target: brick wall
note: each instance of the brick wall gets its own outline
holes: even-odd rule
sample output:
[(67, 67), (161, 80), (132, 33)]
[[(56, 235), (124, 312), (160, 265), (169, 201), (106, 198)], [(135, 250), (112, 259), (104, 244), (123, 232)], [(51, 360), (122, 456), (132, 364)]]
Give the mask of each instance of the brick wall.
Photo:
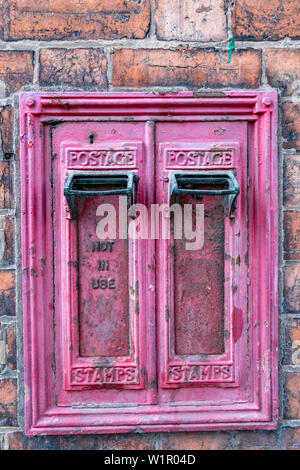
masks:
[[(1, 117), (0, 168), (0, 448), (8, 449), (300, 449), (300, 11), (299, 0), (172, 0), (67, 0), (1, 0), (0, 5), (0, 107)], [(280, 97), (280, 123), (279, 132), (280, 168), (281, 241), (280, 382), (280, 426), (276, 432), (214, 432), (123, 435), (24, 437), (23, 426), (22, 336), (20, 277), (20, 234), (18, 116), (18, 95), (21, 90), (91, 91), (110, 90), (204, 90), (223, 89), (278, 89)], [(232, 32), (237, 45), (228, 64), (228, 39)]]

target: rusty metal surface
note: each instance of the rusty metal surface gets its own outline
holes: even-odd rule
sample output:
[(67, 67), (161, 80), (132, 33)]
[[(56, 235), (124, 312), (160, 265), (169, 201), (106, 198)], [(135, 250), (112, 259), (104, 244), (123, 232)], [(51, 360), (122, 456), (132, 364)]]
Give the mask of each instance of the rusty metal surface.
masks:
[(226, 197), (214, 196), (184, 196), (180, 198), (181, 207), (185, 204), (192, 204), (195, 212), (195, 204), (204, 204), (204, 224), (205, 228), (204, 245), (202, 250), (189, 251), (185, 250), (186, 239), (174, 240), (174, 296), (175, 346), (175, 352), (180, 355), (209, 354), (222, 354), (224, 350), (224, 220)]
[(101, 204), (112, 204), (116, 211), (117, 217), (119, 213), (118, 196), (96, 196), (80, 198), (81, 208), (77, 222), (78, 232), (78, 242), (79, 310), (80, 356), (128, 356), (130, 351), (129, 336), (129, 305), (128, 282), (128, 240), (100, 240), (96, 234), (96, 225), (99, 220), (96, 216), (97, 207)]
[[(220, 97), (204, 97), (188, 92), (161, 95), (137, 93), (95, 94), (22, 94), (21, 99), (21, 138), (23, 285), (24, 300), (25, 404), (27, 434), (55, 434), (215, 430), (226, 429), (274, 429), (278, 418), (277, 381), (277, 264), (278, 260), (276, 127), (277, 99), (275, 92), (226, 92)], [(72, 216), (63, 188), (71, 171), (129, 171), (140, 177), (137, 201), (150, 209), (152, 204), (170, 203), (170, 172), (215, 171), (236, 172), (240, 190), (234, 217), (229, 217), (223, 199), (204, 195), (201, 201), (205, 207), (205, 237), (203, 251), (183, 251), (184, 240), (147, 239), (134, 241), (96, 239), (95, 232), (97, 199), (84, 198), (77, 222)], [(189, 195), (182, 197), (182, 202), (192, 201)]]
[[(119, 223), (139, 189), (139, 200), (145, 201), (145, 186), (139, 187), (137, 182), (144, 149), (145, 123), (80, 122), (74, 123), (67, 122), (55, 127), (53, 134), (54, 149), (60, 153), (65, 169), (61, 171), (61, 161), (55, 160), (54, 172), (59, 176), (55, 182), (56, 194), (64, 193), (62, 215), (57, 198), (55, 207), (56, 241), (56, 262), (62, 264), (64, 282), (62, 287), (64, 303), (57, 284), (56, 293), (57, 329), (64, 332), (63, 351), (61, 355), (59, 339), (57, 343), (57, 386), (58, 402), (64, 406), (82, 403), (88, 404), (91, 399), (103, 403), (153, 402), (153, 389), (145, 389), (145, 378), (151, 381), (153, 363), (146, 353), (151, 337), (146, 320), (144, 291), (139, 292), (139, 282), (143, 287), (145, 272), (140, 261), (141, 243), (126, 239), (126, 222), (121, 235), (117, 231), (108, 235), (100, 231), (101, 221), (106, 220), (108, 212), (114, 213), (115, 228), (119, 227)], [(77, 141), (71, 139), (75, 130)]]

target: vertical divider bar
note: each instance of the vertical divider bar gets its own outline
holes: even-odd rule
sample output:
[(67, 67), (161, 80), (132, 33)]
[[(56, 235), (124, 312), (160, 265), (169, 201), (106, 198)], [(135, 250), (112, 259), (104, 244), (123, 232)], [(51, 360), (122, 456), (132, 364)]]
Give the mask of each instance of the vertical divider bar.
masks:
[[(157, 375), (156, 371), (157, 367), (156, 326), (156, 266), (155, 240), (150, 239), (149, 230), (148, 233), (148, 240), (143, 240), (144, 251), (146, 255), (145, 259), (147, 264), (145, 268), (146, 272), (144, 290), (146, 310), (146, 314), (145, 318), (148, 335), (147, 349), (145, 350), (147, 369), (146, 382), (149, 393), (149, 401), (153, 404), (157, 403)], [(151, 206), (155, 201), (155, 180), (156, 166), (155, 143), (155, 121), (147, 121), (145, 124), (145, 166), (144, 181), (140, 183), (144, 185), (144, 189), (145, 198), (144, 203), (148, 210), (148, 227), (150, 227), (150, 222)]]

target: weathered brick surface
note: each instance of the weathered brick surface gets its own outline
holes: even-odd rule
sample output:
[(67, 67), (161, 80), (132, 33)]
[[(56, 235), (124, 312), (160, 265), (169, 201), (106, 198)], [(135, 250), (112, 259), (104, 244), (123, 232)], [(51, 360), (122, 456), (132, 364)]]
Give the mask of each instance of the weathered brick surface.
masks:
[(60, 436), (41, 436), (30, 438), (19, 432), (8, 433), (8, 442), (9, 450), (59, 450), (60, 448), (59, 444), (60, 440)]
[(5, 88), (5, 92), (6, 96), (21, 89), (24, 85), (32, 83), (33, 77), (33, 53), (29, 51), (0, 51), (0, 84), (2, 83)]
[(216, 433), (203, 432), (199, 433), (192, 432), (184, 434), (179, 433), (163, 434), (162, 439), (162, 449), (165, 450), (227, 450), (231, 448), (231, 441), (230, 443), (231, 436), (231, 432), (214, 432)]
[(93, 90), (106, 88), (107, 84), (107, 79), (106, 75), (107, 69), (107, 61), (103, 51), (96, 49), (46, 49), (41, 51), (40, 56), (40, 83), (43, 85), (69, 86), (76, 88)]
[[(300, 39), (300, 21), (299, 0), (270, 0), (265, 2), (254, 0), (190, 0), (178, 1), (154, 0), (155, 11), (150, 29), (150, 0), (71, 0), (67, 3), (60, 0), (1, 0), (0, 5), (0, 40), (8, 40), (8, 46), (2, 44), (0, 55), (0, 210), (5, 212), (0, 214), (0, 427), (17, 426), (17, 380), (7, 375), (14, 375), (17, 367), (15, 308), (15, 271), (7, 270), (14, 262), (14, 241), (15, 219), (11, 212), (15, 206), (13, 190), (13, 164), (3, 159), (19, 154), (14, 145), (18, 138), (18, 113), (14, 107), (20, 89), (83, 90), (88, 91), (103, 90), (113, 87), (127, 88), (180, 87), (193, 89), (206, 88), (213, 91), (218, 88), (253, 89), (266, 84), (262, 81), (261, 49), (266, 51), (266, 76), (268, 84), (289, 99), (281, 105), (279, 137), (283, 136), (283, 203), (288, 210), (283, 211), (284, 233), (281, 247), (285, 258), (283, 299), (279, 299), (283, 312), (280, 333), (280, 363), (284, 368), (284, 381), (280, 398), (284, 402), (284, 419), (300, 419), (300, 374), (298, 370), (300, 361), (300, 213), (292, 208), (300, 204), (300, 49), (294, 39)], [(0, 433), (0, 448), (9, 445), (10, 449), (80, 449), (184, 449), (300, 449), (300, 427), (279, 427), (278, 431), (254, 431), (95, 435), (26, 437), (23, 432)], [(246, 39), (251, 41), (278, 40), (288, 36), (291, 40), (270, 46), (262, 41), (257, 49), (251, 49), (246, 42), (233, 51), (232, 60), (228, 65), (228, 43), (221, 43), (226, 37), (227, 20), (226, 11), (232, 2), (232, 31), (238, 40)], [(116, 46), (111, 42), (102, 44), (82, 42), (86, 39), (99, 40), (123, 39)], [(161, 40), (160, 49), (155, 49), (155, 38)], [(34, 64), (37, 48), (40, 64)], [(209, 41), (210, 47), (201, 48), (201, 43)], [(39, 76), (34, 75), (34, 66), (39, 67)], [(17, 332), (20, 337), (22, 328), (19, 323)], [(296, 368), (296, 373), (289, 372), (292, 366)], [(197, 42), (193, 46), (182, 41)]]
[(0, 324), (0, 372), (1, 372), (5, 369), (6, 365), (7, 348), (6, 345), (6, 334), (5, 327)]
[(107, 450), (111, 449), (118, 450), (150, 450), (155, 449), (155, 444), (157, 437), (155, 434), (146, 434), (142, 436), (131, 434), (109, 435), (62, 436), (40, 436), (29, 438), (22, 433), (16, 432), (8, 435), (9, 450), (41, 450), (43, 449), (52, 450), (56, 449), (61, 450)]
[(13, 156), (14, 150), (14, 108), (9, 105), (2, 108), (1, 115), (1, 138), (2, 156), (5, 158), (9, 158)]
[(299, 4), (299, 0), (270, 0), (266, 1), (248, 0), (235, 0), (232, 16), (233, 20), (233, 32), (239, 40), (278, 40), (288, 36), (291, 38), (300, 39), (300, 25)]
[(175, 39), (193, 41), (204, 41), (202, 42), (224, 40), (226, 37), (226, 29), (227, 24), (226, 19), (225, 4), (224, 0), (213, 0), (196, 2), (193, 0), (173, 0), (172, 5), (169, 0), (155, 0), (156, 9), (155, 12), (155, 18), (157, 35), (160, 39), (169, 40)]
[(260, 85), (261, 65), (261, 56), (259, 51), (253, 50), (236, 50), (229, 65), (227, 62), (228, 58), (228, 51), (222, 51), (201, 49), (183, 50), (129, 50), (124, 49), (115, 52), (113, 64), (113, 84), (117, 87), (133, 87), (131, 88), (154, 86), (171, 86), (210, 87), (214, 88), (225, 87), (255, 87)]
[(14, 218), (10, 216), (0, 216), (0, 266), (8, 266), (14, 263)]
[(13, 208), (14, 203), (13, 202), (13, 191), (12, 170), (12, 166), (10, 162), (0, 162), (0, 209), (8, 209)]
[(283, 163), (283, 204), (286, 206), (295, 206), (300, 205), (300, 183), (299, 185), (300, 177), (300, 155), (285, 155)]
[(79, 436), (63, 436), (60, 441), (60, 449), (84, 449), (88, 447), (92, 449), (107, 450), (111, 449), (126, 450), (150, 450), (155, 448), (155, 443), (157, 438), (156, 434), (149, 434), (140, 435), (128, 434), (124, 434), (119, 436), (115, 435), (84, 436), (86, 437), (82, 438)]
[(6, 331), (6, 338), (7, 352), (6, 363), (7, 367), (11, 370), (16, 370), (17, 364), (17, 355), (16, 334), (16, 330), (15, 326), (7, 326)]
[(285, 402), (284, 419), (300, 419), (300, 372), (287, 372), (285, 379)]
[(284, 308), (286, 312), (300, 312), (300, 264), (293, 264), (284, 268)]
[(283, 147), (289, 149), (294, 148), (300, 151), (300, 105), (293, 103), (284, 103), (282, 107), (283, 114), (282, 119), (282, 133), (284, 140)]
[(107, 69), (107, 61), (103, 51), (96, 49), (43, 49), (40, 54), (40, 83), (45, 86), (50, 85), (64, 85), (82, 89), (97, 90), (106, 88), (107, 84), (107, 79), (106, 75)]
[(286, 211), (284, 214), (284, 251), (285, 249), (284, 258), (287, 260), (300, 260), (300, 211)]
[(0, 271), (0, 316), (10, 316), (15, 315), (15, 273), (12, 271)]
[(0, 6), (0, 40), (3, 40), (4, 38), (4, 32), (5, 28), (7, 25), (7, 19), (6, 14), (7, 6), (6, 4), (5, 6), (3, 1), (1, 1)]
[(284, 450), (300, 450), (300, 428), (286, 428), (282, 430), (282, 440), (281, 449)]
[(235, 448), (238, 450), (259, 450), (276, 448), (278, 444), (278, 431), (263, 431), (259, 432), (253, 431), (240, 431), (235, 434)]
[(300, 318), (287, 318), (283, 319), (283, 323), (282, 327), (283, 331), (282, 338), (282, 360), (283, 364), (288, 365), (300, 365)]
[(0, 426), (17, 426), (17, 380), (12, 378), (2, 379), (0, 377)]
[(15, 326), (6, 326), (0, 324), (0, 372), (4, 372), (9, 369), (10, 370), (16, 370), (16, 363), (17, 359), (16, 355), (17, 351), (16, 350), (16, 341)]
[(82, 38), (89, 39), (143, 38), (147, 35), (150, 19), (150, 0), (104, 0), (100, 1), (96, 0), (70, 0), (66, 2), (62, 0), (41, 0), (37, 3), (30, 0), (5, 0), (9, 5), (9, 22), (5, 31), (6, 39), (65, 39), (69, 40)]
[(294, 94), (296, 96), (300, 96), (300, 49), (289, 49), (266, 49), (266, 73), (268, 82), (271, 86), (280, 90), (284, 95), (288, 96)]

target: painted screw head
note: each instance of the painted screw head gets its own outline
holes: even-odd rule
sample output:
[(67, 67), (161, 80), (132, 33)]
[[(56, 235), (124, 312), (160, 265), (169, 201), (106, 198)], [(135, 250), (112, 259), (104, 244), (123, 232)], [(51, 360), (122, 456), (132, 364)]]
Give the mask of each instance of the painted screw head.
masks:
[(28, 107), (32, 107), (35, 103), (34, 99), (32, 98), (27, 98), (26, 103), (26, 104)]
[(266, 107), (270, 107), (272, 104), (272, 100), (269, 98), (265, 97), (265, 99), (264, 97), (262, 101), (263, 105), (265, 105)]

